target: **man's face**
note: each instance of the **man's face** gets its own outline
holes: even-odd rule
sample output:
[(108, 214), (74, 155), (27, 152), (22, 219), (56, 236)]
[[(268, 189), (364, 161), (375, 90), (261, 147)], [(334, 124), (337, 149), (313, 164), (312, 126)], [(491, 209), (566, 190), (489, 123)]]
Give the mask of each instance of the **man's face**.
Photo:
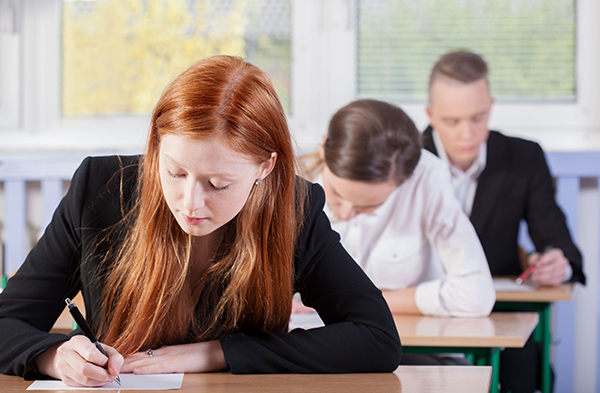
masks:
[(489, 116), (493, 100), (490, 95), (487, 82), (484, 78), (467, 84), (439, 76), (434, 81), (430, 90), (430, 103), (427, 110), (431, 126), (437, 131), (444, 146), (447, 156), (452, 164), (463, 171), (469, 168), (478, 156), (480, 145), (487, 140), (489, 133), (487, 126)]

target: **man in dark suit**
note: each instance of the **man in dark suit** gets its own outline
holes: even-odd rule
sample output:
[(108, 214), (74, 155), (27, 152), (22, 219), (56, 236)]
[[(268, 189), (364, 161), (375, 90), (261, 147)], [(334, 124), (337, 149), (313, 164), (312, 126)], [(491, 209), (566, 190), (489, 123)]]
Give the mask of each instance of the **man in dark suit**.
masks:
[[(482, 57), (467, 51), (455, 51), (442, 56), (433, 69), (430, 77), (428, 114), (431, 124), (423, 133), (424, 148), (439, 156), (449, 164), (456, 195), (475, 228), (484, 249), (492, 275), (519, 275), (522, 271), (518, 242), (519, 223), (522, 218), (527, 222), (530, 236), (538, 252), (528, 256), (527, 264), (536, 266), (531, 276), (533, 282), (543, 285), (557, 285), (569, 281), (585, 283), (581, 254), (571, 239), (564, 215), (555, 202), (552, 179), (541, 146), (531, 141), (507, 136), (488, 129), (487, 123), (493, 103), (487, 78), (488, 68)], [(505, 350), (501, 357), (500, 378), (503, 392), (534, 392), (537, 379), (537, 362), (534, 343), (527, 343), (534, 359), (526, 359), (523, 350)]]

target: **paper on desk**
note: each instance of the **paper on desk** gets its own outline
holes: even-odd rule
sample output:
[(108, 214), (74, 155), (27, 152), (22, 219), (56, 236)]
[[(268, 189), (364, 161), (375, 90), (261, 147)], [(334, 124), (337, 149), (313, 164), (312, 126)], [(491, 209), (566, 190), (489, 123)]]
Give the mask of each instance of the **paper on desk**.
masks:
[(61, 381), (51, 380), (35, 380), (26, 390), (117, 390), (161, 390), (180, 389), (182, 384), (184, 373), (178, 373), (176, 374), (153, 374), (147, 375), (125, 374), (120, 374), (121, 386), (114, 382), (106, 386), (89, 388), (73, 387), (68, 386)]
[(291, 316), (289, 326), (290, 330), (297, 328), (309, 329), (324, 326), (324, 324), (317, 312), (309, 312), (305, 313), (292, 313)]
[(535, 291), (536, 287), (526, 284), (516, 284), (515, 279), (503, 278), (495, 278), (493, 279), (495, 290), (498, 291), (522, 291), (526, 292), (531, 291)]

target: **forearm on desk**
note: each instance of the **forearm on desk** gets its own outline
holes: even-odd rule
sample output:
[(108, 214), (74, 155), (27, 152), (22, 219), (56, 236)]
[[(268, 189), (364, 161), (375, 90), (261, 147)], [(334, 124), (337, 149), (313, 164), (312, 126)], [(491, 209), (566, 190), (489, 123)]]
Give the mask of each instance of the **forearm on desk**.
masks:
[(394, 290), (383, 290), (382, 293), (392, 313), (411, 314), (422, 315), (416, 304), (415, 297), (416, 286), (404, 289)]

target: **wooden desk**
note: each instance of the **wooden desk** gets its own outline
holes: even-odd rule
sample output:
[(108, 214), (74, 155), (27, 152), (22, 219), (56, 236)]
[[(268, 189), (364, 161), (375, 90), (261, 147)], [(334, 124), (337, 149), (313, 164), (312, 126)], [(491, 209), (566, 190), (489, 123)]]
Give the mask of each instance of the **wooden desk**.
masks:
[(569, 283), (554, 287), (545, 287), (535, 286), (533, 291), (514, 291), (496, 290), (496, 302), (538, 302), (549, 303), (557, 301), (571, 301), (573, 298), (574, 283)]
[[(522, 348), (538, 324), (538, 315), (535, 311), (527, 313), (492, 313), (489, 317), (481, 318), (461, 318), (417, 316), (398, 314), (393, 316), (401, 338), (404, 353), (464, 353), (472, 363), (481, 366), (492, 366), (491, 389), (493, 393), (498, 392), (498, 384), (500, 353), (500, 349), (506, 347)], [(290, 325), (291, 329), (298, 327), (307, 328), (322, 326), (322, 322), (316, 313), (292, 314)]]
[(464, 353), (473, 364), (492, 366), (491, 392), (498, 392), (500, 353), (501, 348), (508, 347), (520, 348), (524, 346), (538, 324), (538, 314), (534, 312), (516, 313), (492, 313), (489, 317), (481, 318), (459, 318), (401, 315), (395, 315), (394, 319), (400, 335), (404, 353), (445, 353), (449, 352)]
[[(550, 307), (553, 301), (571, 301), (573, 297), (574, 284), (569, 283), (554, 287), (542, 287), (536, 286), (530, 291), (496, 290), (496, 304), (493, 310), (502, 311), (517, 311), (521, 310), (534, 311), (538, 312), (539, 316), (539, 324), (533, 333), (533, 337), (536, 342), (542, 343), (541, 381), (542, 393), (550, 393), (552, 389), (552, 383), (550, 353), (552, 341), (551, 332), (551, 322)], [(509, 279), (513, 280), (517, 277), (497, 277), (493, 280), (498, 280)]]
[[(491, 371), (491, 367), (459, 366), (401, 366), (393, 373), (369, 374), (320, 374), (314, 375), (296, 374), (235, 375), (228, 373), (185, 374), (181, 390), (176, 391), (183, 393), (210, 392), (229, 393), (278, 393), (283, 391), (291, 392), (334, 393), (362, 393), (366, 392), (381, 393), (459, 393), (484, 393), (489, 391)], [(0, 375), (0, 385), (2, 393), (23, 393), (33, 381), (25, 381), (20, 377)], [(141, 393), (155, 393), (160, 391), (134, 391)]]
[(402, 315), (395, 315), (394, 319), (400, 335), (403, 346), (444, 347), (511, 347), (518, 348), (523, 347), (538, 324), (538, 314), (533, 312), (517, 312), (513, 313), (493, 313), (484, 318), (454, 318)]

